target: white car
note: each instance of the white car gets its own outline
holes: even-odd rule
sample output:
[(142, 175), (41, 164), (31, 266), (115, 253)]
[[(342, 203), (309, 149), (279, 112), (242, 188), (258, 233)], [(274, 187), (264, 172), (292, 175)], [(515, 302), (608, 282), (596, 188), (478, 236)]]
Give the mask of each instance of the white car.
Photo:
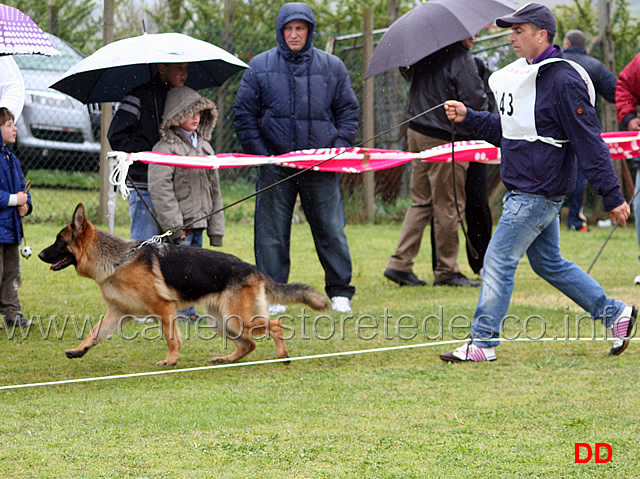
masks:
[(23, 75), (26, 91), (24, 109), (16, 124), (18, 131), (15, 149), (25, 171), (29, 169), (55, 169), (89, 171), (97, 171), (99, 167), (100, 142), (99, 133), (99, 109), (94, 106), (90, 108), (69, 96), (47, 87), (60, 78), (68, 69), (82, 60), (84, 56), (68, 44), (54, 35), (49, 34), (49, 38), (57, 50), (61, 51), (61, 56), (23, 55), (13, 56)]

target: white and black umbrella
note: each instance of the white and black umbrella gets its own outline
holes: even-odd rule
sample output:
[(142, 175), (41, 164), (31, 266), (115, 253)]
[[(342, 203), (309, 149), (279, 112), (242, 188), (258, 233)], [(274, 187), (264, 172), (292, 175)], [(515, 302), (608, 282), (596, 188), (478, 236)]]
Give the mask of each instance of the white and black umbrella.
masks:
[(498, 17), (514, 12), (512, 0), (430, 0), (409, 11), (392, 24), (382, 37), (375, 49), (366, 74), (365, 79), (394, 68), (410, 66), (429, 55), (447, 46), (462, 40), (473, 37)]
[(53, 46), (45, 32), (27, 15), (18, 9), (4, 4), (0, 4), (0, 55), (28, 55), (37, 54), (51, 56), (60, 55), (60, 52)]
[(101, 48), (67, 71), (60, 80), (51, 85), (52, 88), (69, 95), (84, 103), (119, 102), (133, 88), (150, 80), (156, 71), (155, 64), (189, 62), (188, 78), (185, 84), (195, 90), (222, 85), (227, 79), (239, 71), (248, 68), (247, 64), (227, 51), (210, 43), (179, 33), (162, 33), (160, 34), (145, 34), (113, 42)]

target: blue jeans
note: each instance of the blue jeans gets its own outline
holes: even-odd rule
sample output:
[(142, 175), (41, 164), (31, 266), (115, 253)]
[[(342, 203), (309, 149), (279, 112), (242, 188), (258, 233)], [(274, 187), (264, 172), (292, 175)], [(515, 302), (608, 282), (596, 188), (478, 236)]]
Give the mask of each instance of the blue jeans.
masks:
[[(344, 229), (346, 223), (337, 173), (312, 171), (286, 181), (258, 195), (256, 199), (255, 216), (255, 232), (254, 245), (257, 267), (276, 281), (282, 283), (288, 283), (290, 268), (290, 242), (292, 217), (297, 194), (299, 193), (303, 210), (311, 228), (317, 254), (325, 273), (325, 291), (329, 297), (338, 296), (353, 297), (356, 288), (350, 285), (352, 274), (352, 264), (346, 235)], [(299, 171), (291, 168), (270, 165), (260, 167), (257, 185), (258, 190), (284, 179)]]
[[(174, 244), (177, 244), (187, 246), (198, 247), (202, 248), (203, 228), (198, 228), (185, 231), (185, 237), (174, 241)], [(183, 315), (188, 317), (197, 314), (194, 306), (189, 306), (184, 311), (180, 311), (178, 314)]]
[(581, 168), (578, 167), (576, 179), (576, 185), (574, 190), (567, 198), (567, 205), (569, 209), (567, 220), (567, 224), (570, 229), (573, 228), (578, 230), (582, 228), (583, 221), (579, 216), (583, 205), (584, 197), (584, 193), (586, 185), (586, 180)]
[(546, 197), (515, 191), (506, 194), (503, 200), (503, 211), (486, 253), (482, 277), (483, 282), (472, 328), (473, 343), (480, 347), (493, 347), (499, 345), (498, 336), (508, 309), (514, 286), (514, 277), (518, 263), (525, 253), (534, 272), (558, 289), (585, 310), (595, 319), (601, 319), (608, 328), (621, 313), (625, 306), (622, 302), (607, 297), (599, 283), (575, 264), (563, 258), (560, 251), (560, 228), (559, 213), (564, 200), (563, 196)]
[[(162, 233), (158, 225), (140, 198), (136, 190), (131, 189), (128, 199), (129, 205), (129, 213), (131, 221), (130, 232), (130, 238), (135, 240), (144, 241), (154, 236)], [(150, 195), (148, 190), (140, 189), (140, 193), (155, 215), (155, 212)]]
[(199, 247), (202, 248), (203, 244), (203, 228), (195, 228), (197, 229), (185, 230), (185, 237), (172, 241), (176, 244), (187, 246)]

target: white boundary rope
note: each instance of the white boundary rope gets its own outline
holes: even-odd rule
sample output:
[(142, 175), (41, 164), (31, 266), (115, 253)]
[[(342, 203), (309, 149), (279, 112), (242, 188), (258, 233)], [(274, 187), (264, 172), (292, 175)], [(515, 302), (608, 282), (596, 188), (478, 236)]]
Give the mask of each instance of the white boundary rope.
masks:
[[(177, 369), (173, 369), (97, 377), (81, 378), (74, 379), (0, 386), (0, 390), (5, 390), (80, 383), (129, 378), (151, 376), (225, 368), (252, 366), (276, 363), (344, 356), (348, 356), (371, 353), (436, 346), (465, 342), (470, 339), (463, 339), (459, 340), (453, 340), (388, 347), (320, 354), (315, 355), (254, 361)], [(538, 339), (520, 338), (509, 339), (501, 338), (496, 338), (496, 340), (511, 342), (520, 341), (536, 342), (555, 341), (569, 342), (574, 341), (611, 341), (617, 338), (542, 338)], [(629, 338), (630, 341), (640, 340), (640, 338)]]

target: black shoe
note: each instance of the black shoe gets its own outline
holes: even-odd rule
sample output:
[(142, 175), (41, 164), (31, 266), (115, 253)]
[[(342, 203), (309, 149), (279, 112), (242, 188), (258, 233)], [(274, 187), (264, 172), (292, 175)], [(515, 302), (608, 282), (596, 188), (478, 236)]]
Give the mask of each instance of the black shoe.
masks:
[(577, 224), (569, 224), (567, 228), (571, 231), (588, 232), (589, 230), (587, 225), (584, 221), (583, 223)]
[(476, 287), (480, 287), (480, 282), (472, 280), (470, 280), (460, 273), (457, 273), (444, 280), (435, 282), (434, 281), (434, 286), (459, 286)]
[(388, 279), (402, 286), (424, 286), (427, 284), (425, 281), (421, 280), (412, 272), (404, 272), (388, 268), (384, 272), (384, 276)]
[(31, 326), (34, 323), (30, 320), (27, 320), (21, 313), (17, 313), (13, 320), (9, 320), (5, 319), (5, 323), (6, 327), (11, 328), (17, 327), (22, 328)]

